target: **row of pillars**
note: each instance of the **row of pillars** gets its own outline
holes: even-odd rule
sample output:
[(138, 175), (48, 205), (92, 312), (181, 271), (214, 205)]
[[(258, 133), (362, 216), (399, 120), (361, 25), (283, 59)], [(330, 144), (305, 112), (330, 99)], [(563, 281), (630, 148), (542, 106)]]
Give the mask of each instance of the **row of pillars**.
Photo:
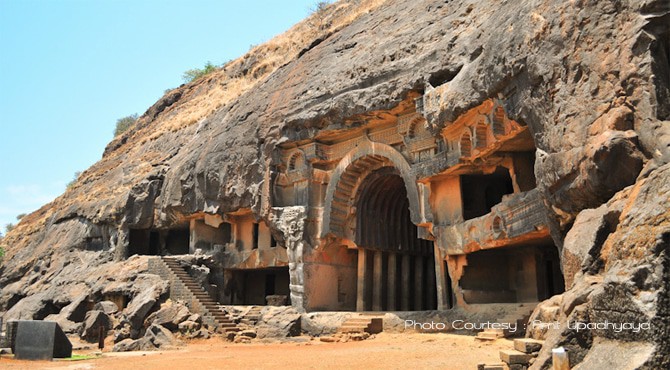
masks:
[(413, 255), (369, 250), (358, 248), (357, 307), (357, 311), (380, 311), (384, 310), (391, 311), (429, 310), (437, 308), (437, 296), (434, 259), (429, 255)]

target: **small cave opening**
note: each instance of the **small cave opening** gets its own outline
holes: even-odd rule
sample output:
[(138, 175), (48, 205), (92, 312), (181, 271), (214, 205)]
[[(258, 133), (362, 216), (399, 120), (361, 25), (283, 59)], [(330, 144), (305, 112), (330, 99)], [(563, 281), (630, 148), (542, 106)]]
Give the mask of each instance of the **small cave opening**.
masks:
[(458, 74), (461, 70), (463, 66), (459, 65), (454, 68), (441, 70), (436, 72), (432, 73), (428, 81), (432, 87), (437, 87), (449, 82), (453, 80)]
[(512, 180), (508, 169), (501, 167), (497, 167), (493, 173), (485, 175), (461, 175), (462, 202), (463, 204), (463, 219), (468, 220), (488, 214), (494, 206), (500, 203), (504, 195), (511, 194), (514, 192)]
[(288, 266), (276, 267), (252, 269), (227, 269), (224, 273), (225, 278), (223, 295), (221, 299), (225, 304), (240, 305), (290, 305), (290, 291), (289, 286), (290, 282)]
[(130, 229), (129, 234), (128, 256), (136, 255), (160, 255), (160, 239), (158, 231), (150, 229)]
[(564, 292), (564, 281), (560, 266), (560, 261), (557, 249), (549, 240), (535, 245), (519, 245), (480, 251), (472, 253), (467, 256), (468, 263), (464, 268), (464, 272), (459, 284), (462, 289), (465, 301), (472, 304), (483, 303), (511, 303), (538, 302)]

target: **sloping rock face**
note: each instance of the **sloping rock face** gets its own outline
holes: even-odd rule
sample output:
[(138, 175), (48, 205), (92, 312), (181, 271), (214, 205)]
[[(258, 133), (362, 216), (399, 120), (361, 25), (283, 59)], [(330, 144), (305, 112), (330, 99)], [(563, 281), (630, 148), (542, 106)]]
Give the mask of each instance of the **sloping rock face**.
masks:
[[(600, 343), (643, 342), (636, 346), (653, 349), (635, 363), (643, 368), (670, 368), (670, 350), (666, 335), (670, 330), (670, 215), (668, 210), (670, 167), (670, 6), (666, 0), (624, 1), (446, 1), (442, 0), (369, 2), (349, 0), (335, 4), (317, 26), (313, 17), (208, 77), (169, 92), (143, 115), (135, 128), (110, 143), (102, 160), (87, 170), (67, 193), (26, 218), (4, 239), (8, 252), (0, 273), (0, 308), (17, 317), (45, 318), (86, 293), (96, 295), (131, 284), (134, 272), (125, 261), (130, 228), (169, 227), (186, 214), (230, 212), (250, 207), (258, 218), (270, 218), (269, 183), (273, 151), (279, 143), (313, 137), (320, 131), (353, 128), (394, 108), (412, 92), (441, 89), (427, 118), (434, 131), (489, 98), (503, 97), (509, 117), (530, 127), (537, 149), (535, 175), (552, 223), (552, 238), (561, 251), (568, 291), (538, 307), (535, 317), (552, 318), (560, 322), (649, 321), (652, 327), (645, 332), (557, 329), (529, 331), (532, 335), (546, 337), (548, 344), (569, 346), (572, 363), (601, 358)], [(550, 365), (549, 345), (533, 367), (540, 368)]]

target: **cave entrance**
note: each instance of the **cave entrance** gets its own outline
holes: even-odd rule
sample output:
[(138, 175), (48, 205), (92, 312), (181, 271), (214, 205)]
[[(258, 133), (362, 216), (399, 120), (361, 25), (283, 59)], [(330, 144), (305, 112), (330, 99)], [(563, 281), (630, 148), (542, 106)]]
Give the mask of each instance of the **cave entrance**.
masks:
[(467, 264), (464, 268), (463, 275), (459, 282), (465, 301), (470, 304), (485, 303), (513, 303), (538, 302), (564, 291), (564, 283), (560, 268), (557, 250), (551, 242), (541, 244), (499, 248), (474, 252), (467, 255)]
[(411, 222), (408, 197), (404, 181), (396, 168), (387, 166), (372, 171), (361, 181), (355, 202), (356, 218), (355, 240), (358, 250), (357, 311), (436, 310), (436, 287), (433, 242), (419, 238), (417, 226)]
[(289, 274), (288, 266), (257, 269), (232, 269), (226, 270), (225, 295), (224, 303), (236, 305), (272, 305), (276, 306), (285, 305), (290, 305)]
[(128, 256), (136, 255), (172, 255), (189, 254), (190, 232), (188, 228), (179, 228), (177, 229), (162, 230), (152, 229), (130, 229), (129, 233)]
[(165, 248), (168, 255), (172, 255), (189, 254), (190, 232), (188, 228), (184, 228), (180, 229), (172, 229), (168, 230), (165, 242)]
[(149, 229), (129, 229), (129, 239), (128, 256), (136, 255), (160, 255), (161, 248), (160, 245), (160, 236), (158, 231)]

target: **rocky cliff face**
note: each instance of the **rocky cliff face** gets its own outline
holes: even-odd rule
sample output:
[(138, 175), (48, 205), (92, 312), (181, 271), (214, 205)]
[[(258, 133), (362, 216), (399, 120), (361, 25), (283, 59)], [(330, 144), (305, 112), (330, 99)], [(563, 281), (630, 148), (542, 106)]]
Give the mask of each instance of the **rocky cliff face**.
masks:
[[(320, 131), (352, 128), (399, 104), (412, 92), (443, 85), (436, 113), (427, 118), (434, 130), (490, 98), (505, 96), (508, 114), (531, 129), (538, 152), (535, 170), (538, 187), (550, 211), (553, 238), (561, 251), (567, 292), (540, 305), (534, 316), (543, 320), (598, 322), (650, 321), (651, 329), (645, 333), (561, 330), (529, 330), (529, 335), (546, 336), (551, 344), (568, 346), (572, 361), (590, 369), (623, 351), (603, 355), (624, 342), (642, 349), (643, 356), (625, 360), (643, 368), (670, 367), (669, 330), (670, 216), (668, 212), (670, 165), (670, 4), (664, 0), (628, 1), (465, 1), (445, 0), (367, 2), (350, 0), (332, 6), (329, 13), (306, 21), (208, 77), (169, 92), (142, 116), (137, 127), (110, 143), (103, 158), (84, 173), (68, 192), (24, 219), (3, 241), (9, 251), (0, 271), (0, 309), (15, 313), (28, 299), (43, 302), (34, 318), (54, 313), (81, 294), (103, 295), (143, 267), (118, 275), (130, 227), (168, 227), (187, 214), (228, 212), (250, 207), (259, 218), (270, 217), (264, 194), (276, 144), (312, 137)], [(535, 366), (548, 366), (548, 353)]]

